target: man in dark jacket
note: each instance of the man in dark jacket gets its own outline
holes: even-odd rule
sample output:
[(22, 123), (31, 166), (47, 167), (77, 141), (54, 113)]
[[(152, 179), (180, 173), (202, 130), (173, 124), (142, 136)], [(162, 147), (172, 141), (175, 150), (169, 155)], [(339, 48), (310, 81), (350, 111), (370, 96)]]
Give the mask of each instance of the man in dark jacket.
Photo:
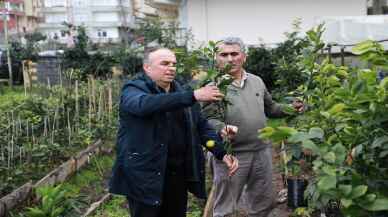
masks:
[(221, 100), (223, 96), (216, 87), (212, 86), (203, 87), (194, 91), (184, 89), (174, 80), (176, 71), (176, 56), (171, 50), (160, 48), (145, 53), (143, 68), (145, 73), (126, 83), (123, 88), (120, 105), (120, 126), (117, 141), (117, 156), (110, 184), (110, 192), (117, 194), (125, 195), (129, 203), (131, 217), (186, 217), (187, 197), (188, 190), (198, 197), (206, 198), (205, 186), (204, 157), (201, 145), (205, 145), (208, 140), (214, 140), (216, 145), (209, 149), (217, 158), (225, 163), (229, 170), (229, 175), (233, 175), (239, 166), (236, 158), (226, 154), (221, 144), (219, 136), (202, 116), (197, 102), (208, 102)]

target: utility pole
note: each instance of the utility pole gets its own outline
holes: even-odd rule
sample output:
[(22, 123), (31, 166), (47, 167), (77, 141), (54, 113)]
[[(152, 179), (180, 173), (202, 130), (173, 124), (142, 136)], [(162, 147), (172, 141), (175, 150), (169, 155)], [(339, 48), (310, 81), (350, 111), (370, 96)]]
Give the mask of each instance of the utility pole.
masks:
[(3, 9), (3, 21), (5, 40), (5, 44), (7, 51), (7, 59), (9, 75), (9, 85), (12, 89), (13, 85), (13, 78), (12, 67), (12, 63), (11, 59), (9, 42), (8, 37), (8, 16), (7, 16), (9, 12), (6, 6), (6, 2), (3, 0), (2, 2), (4, 6)]

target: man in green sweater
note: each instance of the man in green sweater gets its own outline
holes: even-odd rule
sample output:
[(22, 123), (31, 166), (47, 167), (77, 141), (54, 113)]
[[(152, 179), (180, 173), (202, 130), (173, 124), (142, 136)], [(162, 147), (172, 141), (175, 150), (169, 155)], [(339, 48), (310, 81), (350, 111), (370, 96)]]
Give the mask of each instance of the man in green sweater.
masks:
[[(203, 109), (210, 122), (224, 137), (227, 136), (232, 140), (232, 151), (239, 161), (239, 169), (235, 175), (229, 179), (227, 175), (227, 168), (221, 161), (214, 159), (212, 163), (214, 171), (215, 200), (213, 214), (214, 217), (223, 217), (232, 214), (242, 194), (245, 185), (246, 185), (245, 200), (247, 211), (249, 217), (267, 217), (273, 207), (274, 201), (274, 197), (272, 181), (272, 149), (271, 144), (266, 143), (258, 138), (258, 129), (265, 128), (267, 117), (282, 117), (286, 115), (282, 110), (282, 106), (273, 101), (271, 96), (261, 78), (247, 72), (242, 68), (246, 60), (245, 46), (241, 39), (232, 37), (225, 39), (219, 44), (216, 59), (218, 67), (222, 68), (229, 64), (231, 67), (229, 73), (234, 79), (233, 83), (228, 87), (226, 98), (232, 104), (227, 106), (226, 117), (226, 126), (222, 120), (221, 115), (216, 104), (205, 105)], [(297, 103), (293, 106), (300, 111), (303, 107), (303, 103)]]

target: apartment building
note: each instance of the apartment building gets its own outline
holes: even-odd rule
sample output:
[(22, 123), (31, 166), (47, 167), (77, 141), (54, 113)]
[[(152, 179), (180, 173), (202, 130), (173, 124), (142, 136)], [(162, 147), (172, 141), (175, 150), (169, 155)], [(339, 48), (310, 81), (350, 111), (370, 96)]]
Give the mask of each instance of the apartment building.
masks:
[(49, 38), (65, 44), (69, 39), (69, 35), (64, 33), (65, 27), (62, 23), (66, 22), (78, 26), (82, 25), (86, 27), (88, 35), (93, 42), (117, 42), (121, 40), (126, 33), (126, 29), (130, 26), (133, 21), (132, 17), (130, 0), (44, 0), (44, 4), (42, 9), (42, 13), (44, 17), (44, 22), (39, 25), (39, 30)]
[(0, 24), (0, 28), (2, 35), (4, 31), (4, 17), (7, 21), (8, 31), (10, 35), (21, 33), (24, 27), (21, 22), (23, 17), (25, 16), (24, 9), (24, 1), (22, 0), (4, 0), (4, 1), (0, 3), (1, 6), (0, 11), (1, 14), (0, 19), (1, 20)]
[(167, 22), (172, 21), (177, 21), (179, 16), (179, 8), (181, 5), (181, 0), (144, 0), (146, 5), (148, 5), (153, 8), (154, 8), (158, 16), (163, 20)]
[(21, 17), (21, 26), (23, 33), (30, 33), (36, 31), (38, 24), (42, 19), (42, 14), (40, 13), (40, 9), (42, 6), (42, 2), (39, 0), (24, 0), (24, 16)]
[(248, 44), (255, 45), (261, 43), (270, 44), (277, 44), (285, 39), (284, 32), (291, 31), (293, 21), (298, 18), (301, 20), (301, 31), (306, 31), (316, 25), (316, 20), (321, 17), (334, 16), (363, 16), (367, 14), (367, 0), (350, 0), (346, 1), (330, 0), (320, 0), (316, 1), (306, 0), (275, 0), (267, 1), (245, 0), (234, 1), (232, 0), (181, 0), (179, 8), (179, 20), (183, 28), (191, 29), (195, 39), (200, 43), (206, 42), (209, 40), (219, 40), (226, 36), (239, 36)]

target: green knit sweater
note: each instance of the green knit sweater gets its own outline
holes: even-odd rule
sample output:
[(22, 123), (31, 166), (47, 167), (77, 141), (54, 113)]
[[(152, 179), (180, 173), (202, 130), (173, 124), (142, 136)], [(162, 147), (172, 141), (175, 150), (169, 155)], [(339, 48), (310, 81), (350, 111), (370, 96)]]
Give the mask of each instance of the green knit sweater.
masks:
[[(228, 87), (226, 99), (233, 104), (227, 107), (226, 118), (226, 124), (230, 125), (234, 125), (238, 127), (238, 132), (235, 138), (232, 142), (232, 152), (254, 151), (262, 149), (271, 145), (258, 138), (258, 130), (264, 128), (266, 124), (267, 117), (281, 117), (285, 115), (282, 111), (282, 106), (274, 102), (264, 83), (260, 77), (247, 73), (247, 77), (242, 88), (232, 85)], [(203, 110), (204, 114), (216, 130), (219, 131), (224, 127), (222, 120), (222, 115), (219, 108), (219, 104), (215, 103), (203, 104)]]

